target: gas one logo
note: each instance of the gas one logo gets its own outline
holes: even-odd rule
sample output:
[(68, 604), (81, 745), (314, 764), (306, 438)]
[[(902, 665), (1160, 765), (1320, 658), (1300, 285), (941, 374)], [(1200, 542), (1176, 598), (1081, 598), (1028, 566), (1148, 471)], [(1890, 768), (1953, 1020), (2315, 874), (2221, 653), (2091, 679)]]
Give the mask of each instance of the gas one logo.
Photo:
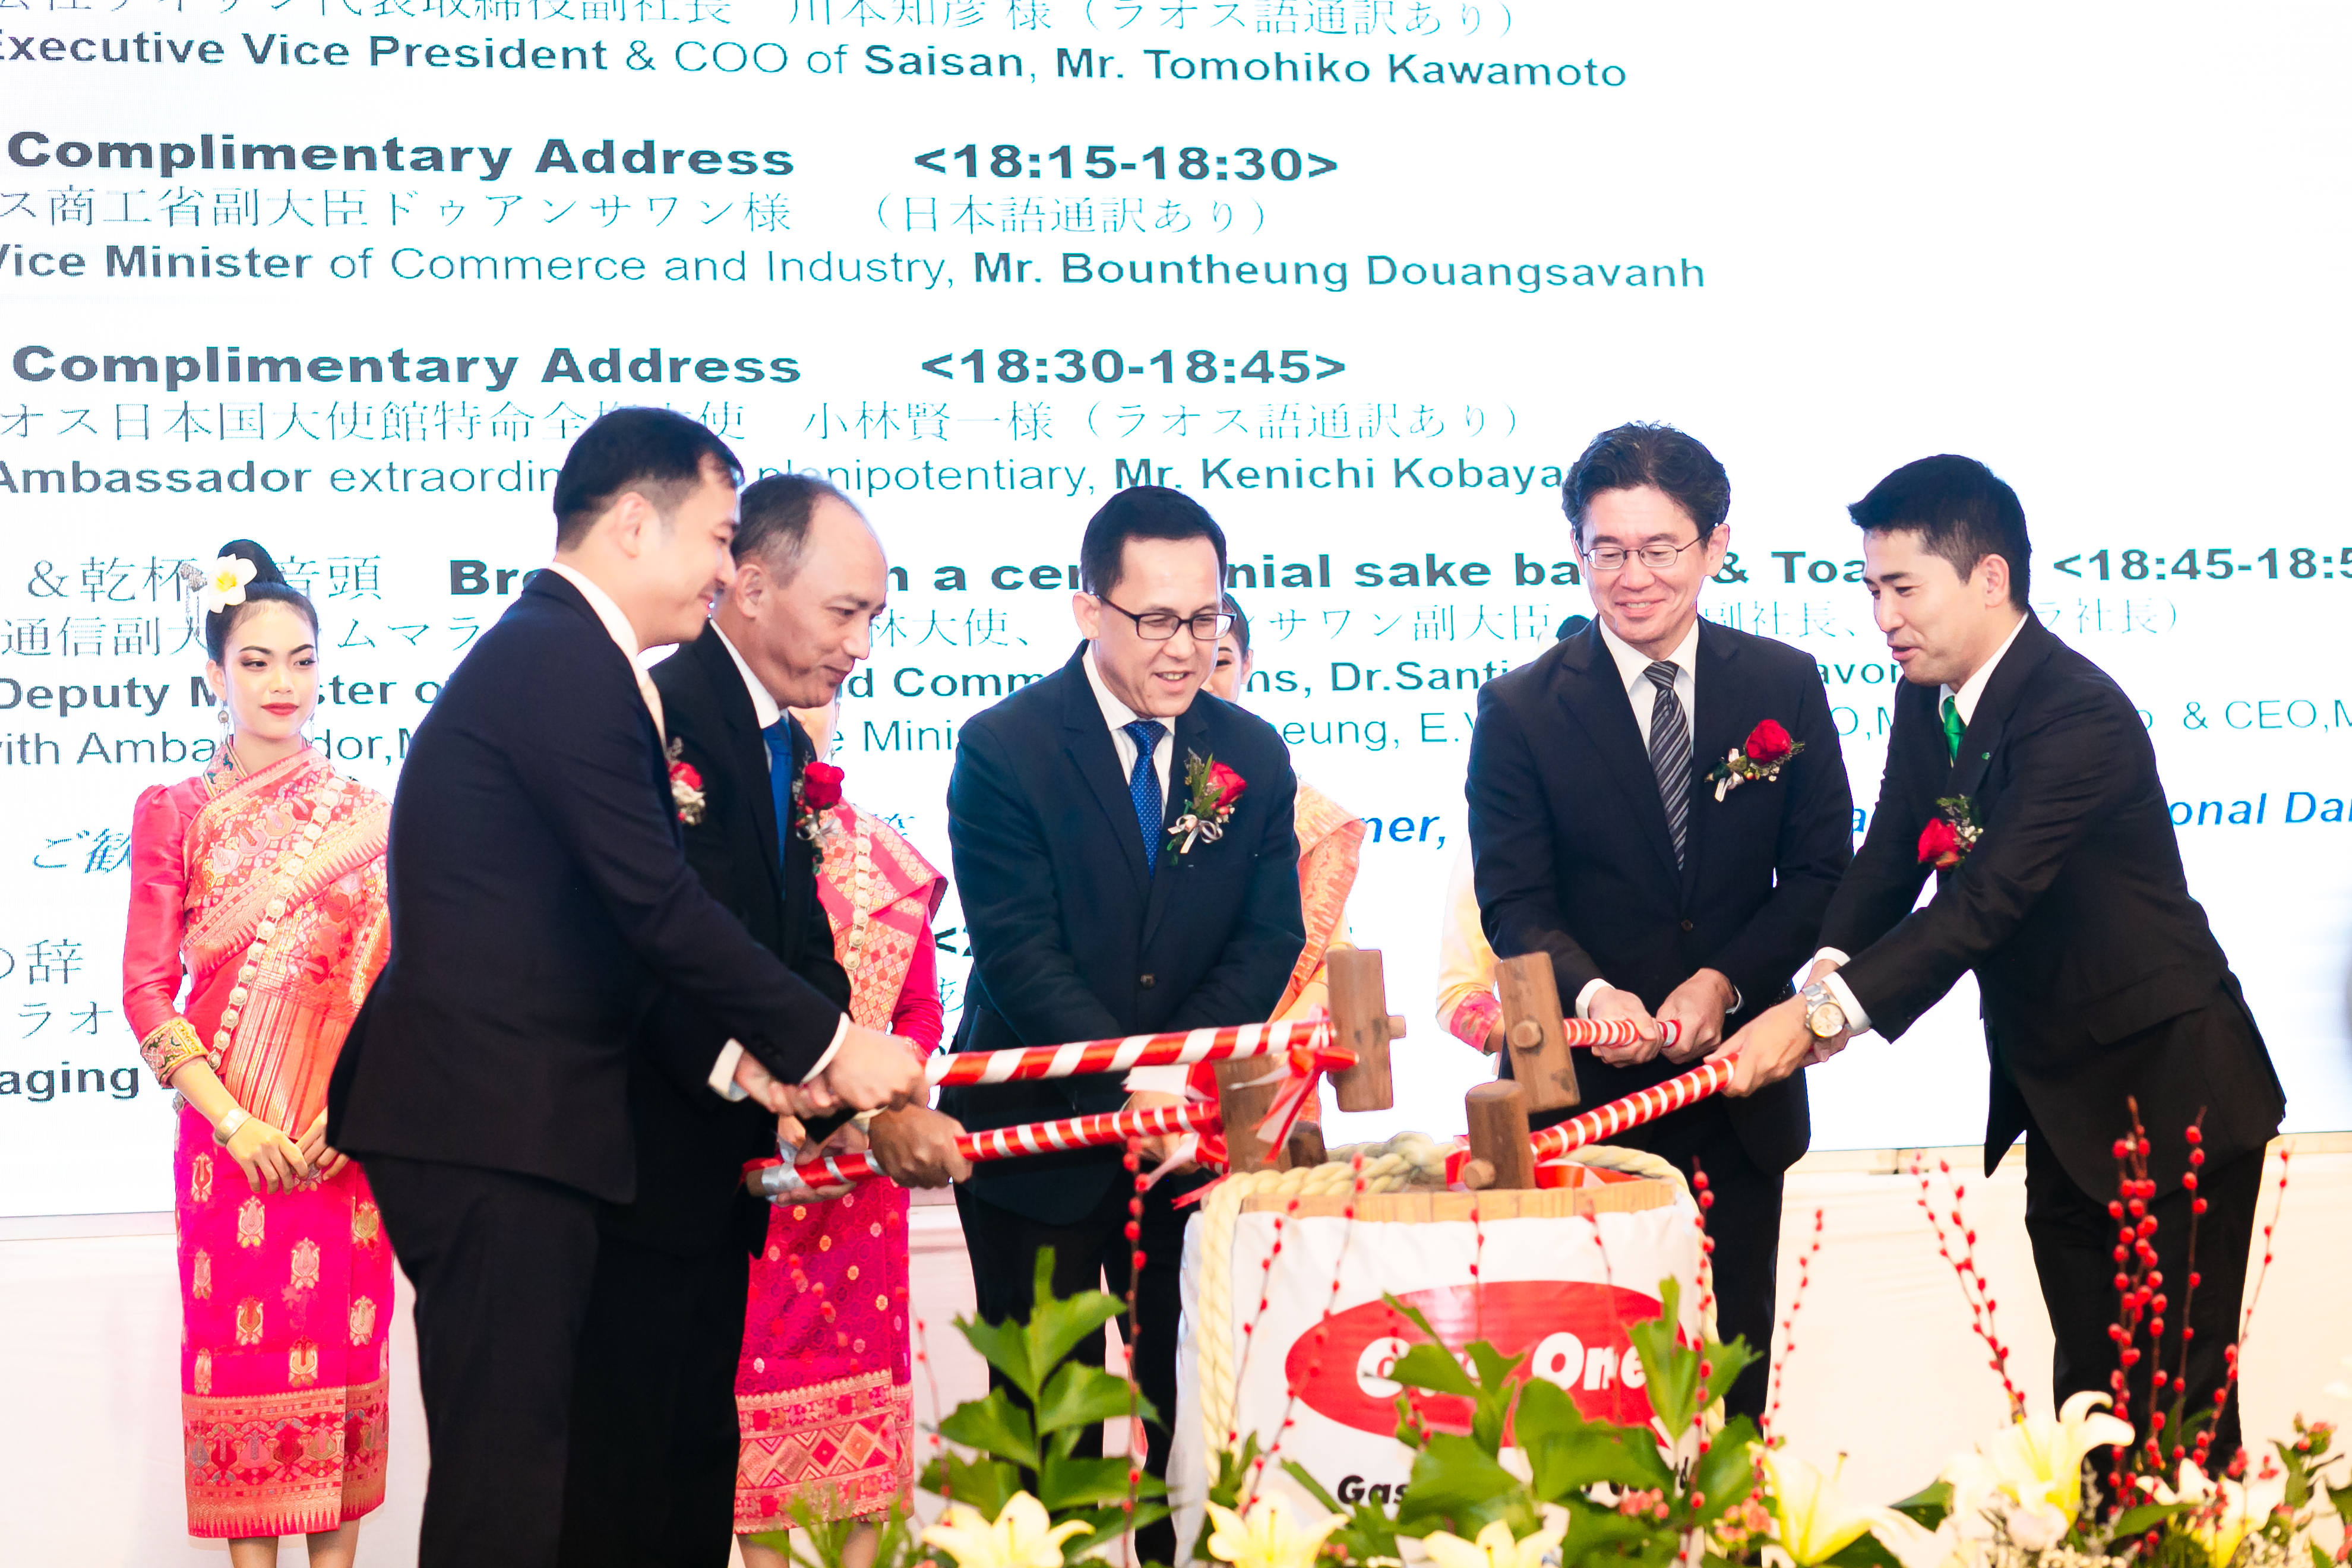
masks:
[[(1516, 1280), (1402, 1292), (1397, 1299), (1421, 1311), (1445, 1342), (1457, 1345), (1486, 1339), (1506, 1356), (1527, 1355), (1518, 1375), (1542, 1377), (1564, 1389), (1587, 1418), (1643, 1426), (1653, 1418), (1642, 1366), (1626, 1333), (1626, 1325), (1655, 1318), (1662, 1305), (1658, 1298), (1612, 1285), (1589, 1281)], [(1284, 1365), (1288, 1384), (1309, 1407), (1337, 1423), (1380, 1436), (1394, 1434), (1399, 1385), (1388, 1376), (1397, 1358), (1419, 1338), (1418, 1329), (1381, 1300), (1349, 1308), (1326, 1321), (1328, 1331), (1319, 1348), (1311, 1329), (1292, 1344)], [(1473, 1408), (1465, 1396), (1431, 1394), (1420, 1401), (1426, 1420), (1435, 1430), (1467, 1433)]]

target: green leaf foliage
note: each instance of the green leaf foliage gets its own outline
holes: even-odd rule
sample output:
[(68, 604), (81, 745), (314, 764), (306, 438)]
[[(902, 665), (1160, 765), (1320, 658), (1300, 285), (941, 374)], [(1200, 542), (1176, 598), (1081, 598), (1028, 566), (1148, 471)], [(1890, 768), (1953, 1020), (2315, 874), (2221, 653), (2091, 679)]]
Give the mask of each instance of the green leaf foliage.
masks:
[(1866, 1531), (1826, 1560), (1827, 1568), (1901, 1568), (1900, 1559), (1871, 1531)]
[(1063, 1544), (1065, 1564), (1076, 1564), (1089, 1553), (1116, 1542), (1130, 1529), (1140, 1529), (1169, 1516), (1171, 1510), (1164, 1502), (1139, 1500), (1132, 1517), (1122, 1507), (1068, 1512), (1057, 1517), (1055, 1522), (1076, 1518), (1089, 1525), (1086, 1532), (1074, 1535)]
[(1672, 1562), (1678, 1553), (1680, 1536), (1670, 1525), (1629, 1517), (1579, 1497), (1565, 1502), (1570, 1526), (1560, 1546), (1562, 1568), (1627, 1568), (1633, 1564), (1658, 1565)]
[(1938, 1480), (1909, 1497), (1892, 1505), (1893, 1509), (1929, 1530), (1938, 1529), (1950, 1513), (1953, 1489), (1949, 1482)]
[(950, 1450), (931, 1461), (925, 1468), (920, 1481), (924, 1489), (944, 1498), (973, 1507), (992, 1522), (1007, 1500), (1024, 1488), (1020, 1472), (1013, 1464), (992, 1458), (967, 1459)]
[(1753, 1495), (1760, 1481), (1756, 1462), (1758, 1436), (1753, 1423), (1745, 1415), (1732, 1418), (1712, 1440), (1706, 1453), (1697, 1458), (1689, 1479), (1693, 1520), (1698, 1524), (1710, 1524)]
[(992, 1366), (1000, 1371), (1033, 1405), (1039, 1400), (1047, 1376), (1087, 1337), (1124, 1310), (1118, 1299), (1097, 1290), (1082, 1291), (1067, 1299), (1055, 1297), (1051, 1286), (1054, 1249), (1041, 1248), (1036, 1258), (1033, 1308), (1027, 1322), (992, 1324), (983, 1321), (958, 1319), (955, 1326)]
[[(1083, 1458), (1048, 1454), (1040, 1470), (1036, 1497), (1056, 1521), (1074, 1510), (1103, 1504), (1123, 1504), (1129, 1492), (1129, 1460), (1125, 1457)], [(1165, 1495), (1165, 1484), (1147, 1472), (1132, 1484), (1138, 1498)]]
[(950, 1441), (1014, 1463), (1025, 1469), (1035, 1469), (1040, 1458), (1029, 1414), (1013, 1404), (1003, 1389), (992, 1389), (983, 1399), (964, 1402), (940, 1422), (938, 1431)]
[(2125, 1510), (2115, 1521), (2111, 1528), (2114, 1539), (2126, 1540), (2163, 1525), (2182, 1515), (2193, 1511), (2194, 1505), (2183, 1503), (2178, 1504), (2145, 1503)]
[(1469, 1539), (1486, 1524), (1499, 1519), (1510, 1521), (1517, 1536), (1539, 1527), (1539, 1519), (1527, 1489), (1475, 1438), (1437, 1433), (1416, 1458), (1396, 1520), (1401, 1533), (1419, 1535), (1439, 1527)]
[(1479, 1389), (1458, 1362), (1440, 1342), (1414, 1344), (1395, 1361), (1389, 1374), (1391, 1379), (1405, 1386), (1437, 1393), (1475, 1398)]
[(1296, 1460), (1283, 1460), (1283, 1468), (1328, 1512), (1343, 1515), (1345, 1521), (1328, 1537), (1328, 1545), (1338, 1547), (1353, 1564), (1370, 1564), (1379, 1561), (1395, 1562), (1401, 1557), (1396, 1523), (1381, 1503), (1369, 1500), (1360, 1501), (1351, 1508), (1341, 1504)]
[(1066, 1453), (1081, 1430), (1132, 1415), (1156, 1420), (1158, 1414), (1148, 1399), (1123, 1379), (1097, 1367), (1070, 1361), (1058, 1367), (1048, 1379), (1036, 1407), (1036, 1423), (1039, 1435), (1059, 1435), (1058, 1450)]

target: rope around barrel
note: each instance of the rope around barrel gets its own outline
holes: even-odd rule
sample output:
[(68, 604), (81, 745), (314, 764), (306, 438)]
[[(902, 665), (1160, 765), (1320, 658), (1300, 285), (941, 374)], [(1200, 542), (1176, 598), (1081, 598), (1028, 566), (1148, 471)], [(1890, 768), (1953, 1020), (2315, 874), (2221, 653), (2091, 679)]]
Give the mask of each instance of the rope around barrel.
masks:
[[(1352, 1162), (1360, 1154), (1364, 1193), (1397, 1192), (1414, 1187), (1444, 1190), (1446, 1155), (1455, 1142), (1407, 1131), (1379, 1144), (1342, 1146), (1322, 1165), (1227, 1176), (1208, 1192), (1196, 1222), (1201, 1227), (1200, 1314), (1192, 1333), (1202, 1432), (1207, 1454), (1225, 1448), (1234, 1426), (1239, 1367), (1233, 1332), (1234, 1236), (1244, 1199), (1261, 1194), (1284, 1198), (1343, 1195), (1353, 1191), (1359, 1174)], [(1607, 1145), (1590, 1145), (1569, 1152), (1564, 1158), (1601, 1169), (1672, 1182), (1685, 1202), (1691, 1198), (1687, 1182), (1673, 1164), (1648, 1152)], [(1711, 1337), (1717, 1331), (1711, 1300), (1702, 1312), (1703, 1331)]]

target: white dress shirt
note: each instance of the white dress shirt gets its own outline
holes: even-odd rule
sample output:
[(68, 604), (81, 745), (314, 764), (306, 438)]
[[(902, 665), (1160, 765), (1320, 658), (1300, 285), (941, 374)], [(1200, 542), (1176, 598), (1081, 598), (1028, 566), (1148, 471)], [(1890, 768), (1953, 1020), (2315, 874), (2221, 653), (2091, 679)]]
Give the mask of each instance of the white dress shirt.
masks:
[[(1598, 622), (1599, 632), (1621, 675), (1645, 752), (1649, 746), (1657, 688), (1646, 673), (1654, 658), (1622, 640), (1602, 619)], [(1696, 618), (1686, 635), (1664, 658), (1676, 667), (1672, 693), (1683, 711), (1685, 732), (1695, 735), (1696, 656), (1700, 629)], [(1587, 1019), (1591, 1002), (1601, 991), (1611, 987), (1606, 979), (1595, 978), (1580, 989), (1575, 1000), (1575, 1016)], [(1737, 1011), (1740, 1002), (1736, 989), (1730, 1011)]]
[[(1996, 652), (1956, 689), (1948, 684), (1939, 686), (1936, 708), (1939, 716), (1944, 699), (1952, 698), (1964, 728), (1969, 723), (1995, 669), (2013, 644), (2026, 621), (2022, 615)], [(1833, 972), (1823, 977), (1824, 987), (1839, 1004), (1853, 1034), (1869, 1031), (1870, 1019), (1843, 978)], [(1841, 950), (1825, 946), (1815, 955), (1814, 963), (1825, 961), (1843, 967), (1851, 957)]]
[[(1122, 779), (1131, 779), (1140, 749), (1124, 726), (1143, 718), (1110, 691), (1098, 669), (1091, 646), (1082, 658), (1082, 664), (1116, 749)], [(1190, 1068), (1179, 1066), (1134, 1068), (1129, 1070), (1123, 1083), (1128, 1092), (1156, 1092), (1183, 1097)], [(1157, 720), (1166, 730), (1154, 749), (1153, 762), (1163, 804), (1167, 801), (1172, 765), (1173, 720)]]

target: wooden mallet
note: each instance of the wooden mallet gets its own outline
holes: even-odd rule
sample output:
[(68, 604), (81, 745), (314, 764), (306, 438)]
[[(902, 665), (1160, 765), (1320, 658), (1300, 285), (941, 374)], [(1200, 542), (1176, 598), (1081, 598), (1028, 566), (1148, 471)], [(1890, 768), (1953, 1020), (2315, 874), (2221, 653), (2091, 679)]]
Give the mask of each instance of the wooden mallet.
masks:
[(1525, 1091), (1526, 1114), (1577, 1107), (1580, 1100), (1552, 963), (1548, 954), (1534, 953), (1497, 961), (1496, 988), (1505, 1026), (1505, 1049), (1508, 1051), (1513, 1079)]
[(1339, 1109), (1348, 1111), (1380, 1110), (1393, 1107), (1389, 1042), (1406, 1035), (1406, 1019), (1387, 1012), (1381, 955), (1380, 950), (1339, 949), (1328, 953), (1326, 968), (1334, 1043), (1356, 1053), (1356, 1065), (1335, 1075), (1333, 1081)]

